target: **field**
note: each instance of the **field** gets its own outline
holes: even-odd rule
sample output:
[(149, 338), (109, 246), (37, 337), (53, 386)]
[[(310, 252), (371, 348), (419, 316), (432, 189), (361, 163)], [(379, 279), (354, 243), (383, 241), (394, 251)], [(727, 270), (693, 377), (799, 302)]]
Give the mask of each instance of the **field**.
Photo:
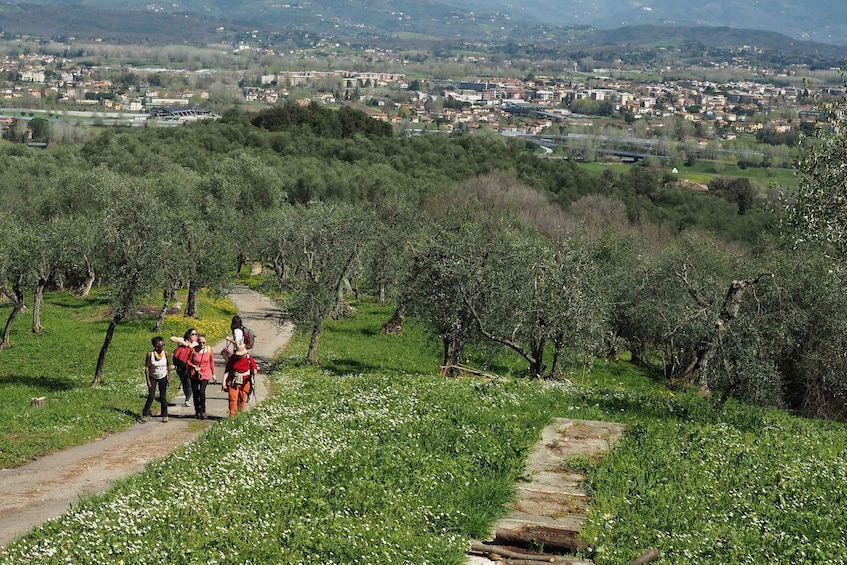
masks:
[[(763, 191), (774, 187), (787, 190), (796, 189), (798, 181), (795, 171), (787, 169), (748, 167), (743, 169), (736, 166), (723, 165), (719, 169), (713, 164), (705, 162), (699, 162), (690, 167), (683, 165), (677, 167), (679, 180), (687, 180), (698, 183), (708, 185), (711, 180), (717, 177), (744, 178), (749, 179), (753, 187)], [(632, 165), (594, 162), (595, 163), (581, 163), (580, 166), (594, 173), (598, 174), (608, 168), (618, 174), (625, 172)], [(665, 168), (669, 174), (672, 168)]]
[[(586, 473), (595, 504), (583, 537), (596, 564), (623, 564), (654, 546), (663, 554), (659, 563), (843, 563), (847, 558), (847, 513), (842, 502), (847, 496), (847, 432), (842, 424), (805, 420), (728, 401), (722, 410), (696, 395), (674, 395), (651, 376), (625, 362), (594, 361), (583, 382), (580, 366), (568, 382), (521, 379), (512, 359), (473, 353), (467, 363), (502, 375), (503, 379), (438, 378), (438, 346), (410, 322), (403, 337), (381, 335), (378, 330), (392, 310), (373, 303), (356, 303), (356, 317), (328, 324), (321, 342), (320, 367), (303, 365), (308, 337), (299, 335), (271, 371), (276, 395), (255, 409), (217, 424), (195, 442), (102, 495), (82, 501), (68, 513), (0, 551), (0, 563), (272, 563), (462, 563), (469, 539), (484, 537), (493, 521), (502, 515), (522, 472), (525, 454), (551, 416), (623, 422), (628, 430), (619, 446), (596, 465), (584, 460), (563, 462)], [(133, 363), (109, 376), (118, 397), (137, 384)], [(36, 371), (32, 362), (17, 373), (22, 379)], [(66, 386), (88, 392), (81, 381)]]

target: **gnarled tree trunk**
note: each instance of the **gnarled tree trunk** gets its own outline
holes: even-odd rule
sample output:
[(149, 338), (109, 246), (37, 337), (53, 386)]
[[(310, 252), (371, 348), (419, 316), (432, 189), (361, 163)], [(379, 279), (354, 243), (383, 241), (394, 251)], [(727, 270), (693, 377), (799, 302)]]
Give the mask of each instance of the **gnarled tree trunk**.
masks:
[(94, 283), (96, 276), (93, 268), (87, 256), (83, 258), (87, 268), (87, 275), (85, 280), (83, 284), (77, 294), (78, 298), (87, 298)]
[(165, 286), (163, 292), (163, 304), (156, 323), (152, 330), (154, 332), (160, 332), (163, 326), (166, 314), (170, 304), (173, 300), (175, 296), (175, 287), (174, 282), (168, 281)]
[(33, 303), (33, 313), (31, 331), (34, 333), (40, 333), (44, 329), (40, 320), (40, 316), (41, 306), (43, 302), (44, 291), (48, 282), (49, 275), (40, 275), (36, 287)]
[(198, 285), (195, 280), (189, 280), (189, 285), (184, 316), (189, 317), (196, 318), (198, 313), (198, 298), (199, 290)]
[[(758, 283), (765, 276), (773, 277), (772, 273), (764, 273), (752, 278), (737, 280), (733, 280), (726, 291), (720, 312), (714, 323), (714, 329), (710, 338), (700, 343), (696, 348), (691, 360), (684, 370), (682, 376), (687, 382), (694, 383), (699, 380), (701, 393), (705, 396), (710, 395), (708, 372), (709, 364), (719, 350), (724, 336), (738, 316), (742, 299), (747, 289), (751, 286)], [(685, 269), (676, 274), (686, 285), (689, 292), (696, 301), (705, 308), (710, 304), (693, 286), (688, 279)]]
[(397, 306), (392, 316), (381, 328), (381, 333), (391, 335), (402, 335), (403, 331), (403, 324), (405, 317), (405, 308), (402, 304)]
[(307, 353), (306, 362), (312, 364), (317, 364), (318, 360), (317, 351), (321, 333), (322, 333), (322, 328), (323, 322), (319, 321), (313, 325), (313, 329), (311, 335)]
[(11, 293), (4, 283), (0, 290), (14, 305), (7, 320), (4, 328), (2, 340), (0, 343), (0, 351), (11, 344), (10, 336), (10, 332), (13, 321), (21, 311), (25, 310), (23, 286), (23, 278), (20, 276), (13, 286)]

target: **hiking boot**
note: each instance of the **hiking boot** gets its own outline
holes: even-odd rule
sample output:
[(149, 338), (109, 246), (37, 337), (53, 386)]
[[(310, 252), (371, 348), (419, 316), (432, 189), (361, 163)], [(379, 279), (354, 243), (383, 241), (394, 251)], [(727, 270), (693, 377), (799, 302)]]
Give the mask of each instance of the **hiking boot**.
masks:
[(139, 421), (142, 423), (146, 423), (147, 422), (150, 420), (150, 416), (146, 415), (143, 415), (140, 419)]
[(168, 422), (168, 418), (169, 417), (166, 416), (162, 417), (161, 421), (162, 423), (166, 423)]
[(206, 413), (204, 412), (200, 412), (199, 418), (202, 420), (206, 420), (207, 418)]

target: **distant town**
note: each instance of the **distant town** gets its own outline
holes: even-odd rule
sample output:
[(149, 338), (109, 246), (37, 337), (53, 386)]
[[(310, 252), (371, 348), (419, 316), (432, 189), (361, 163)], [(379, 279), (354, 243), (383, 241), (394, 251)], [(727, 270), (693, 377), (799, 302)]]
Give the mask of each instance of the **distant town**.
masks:
[[(821, 117), (817, 101), (843, 96), (843, 87), (801, 85), (788, 87), (786, 79), (769, 82), (742, 81), (722, 83), (706, 80), (670, 80), (659, 83), (612, 77), (613, 73), (603, 69), (569, 73), (565, 78), (535, 75), (529, 78), (499, 77), (471, 77), (464, 80), (425, 78), (410, 79), (405, 73), (342, 70), (278, 71), (274, 72), (198, 70), (83, 64), (51, 55), (31, 53), (4, 57), (0, 85), (0, 106), (4, 106), (2, 127), (11, 128), (15, 119), (30, 119), (41, 112), (51, 116), (85, 116), (102, 124), (129, 125), (178, 125), (199, 119), (216, 118), (227, 105), (260, 108), (295, 99), (298, 103), (353, 104), (377, 119), (393, 123), (399, 131), (468, 131), (483, 128), (505, 135), (536, 135), (578, 130), (597, 135), (597, 117), (617, 118), (619, 126), (639, 133), (648, 128), (664, 127), (670, 119), (687, 123), (687, 134), (705, 144), (710, 139), (734, 140), (735, 136), (766, 131), (776, 135), (814, 130)], [(29, 114), (15, 117), (15, 108), (27, 109)], [(788, 73), (770, 77), (788, 79)], [(247, 49), (241, 44), (234, 51)]]

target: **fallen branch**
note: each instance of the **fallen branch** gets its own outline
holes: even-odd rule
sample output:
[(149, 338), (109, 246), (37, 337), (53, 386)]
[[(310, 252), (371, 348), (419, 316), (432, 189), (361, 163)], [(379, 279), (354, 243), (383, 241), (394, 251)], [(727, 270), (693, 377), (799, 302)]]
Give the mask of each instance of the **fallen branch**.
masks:
[[(560, 557), (556, 559), (555, 563), (563, 565), (592, 565), (592, 562), (583, 560), (578, 558)], [(540, 562), (526, 559), (506, 559), (502, 561), (503, 565), (536, 565)]]
[(555, 556), (547, 555), (536, 555), (517, 552), (507, 549), (501, 546), (491, 545), (476, 542), (471, 543), (471, 550), (483, 553), (492, 553), (510, 559), (516, 558), (533, 562), (546, 562), (553, 563), (557, 560)]
[(629, 562), (627, 565), (644, 565), (658, 558), (660, 554), (656, 548), (650, 548), (649, 550), (637, 558)]
[(487, 373), (482, 371), (459, 365), (445, 365), (440, 367), (439, 376), (446, 376), (449, 372), (449, 371), (454, 369), (459, 371), (468, 373), (493, 379), (501, 379), (498, 375)]

